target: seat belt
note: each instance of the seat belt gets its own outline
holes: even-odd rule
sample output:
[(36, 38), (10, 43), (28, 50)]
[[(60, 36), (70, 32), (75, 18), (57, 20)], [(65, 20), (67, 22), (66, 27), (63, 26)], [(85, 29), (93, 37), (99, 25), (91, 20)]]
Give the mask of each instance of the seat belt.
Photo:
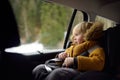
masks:
[(80, 54), (82, 56), (88, 56), (89, 54), (90, 53), (97, 48), (101, 47), (99, 45), (95, 45), (86, 51)]
[(99, 45), (94, 45), (94, 46), (89, 49), (88, 48), (88, 53), (90, 53), (97, 48), (101, 48), (100, 47)]
[[(53, 71), (52, 70), (52, 67), (51, 69), (52, 65), (51, 67), (47, 65), (49, 62), (62, 61), (57, 58), (53, 58), (55, 59), (50, 59), (50, 60), (46, 62), (45, 67), (45, 69), (49, 72)], [(79, 55), (84, 56), (88, 56), (89, 54), (90, 53), (97, 48), (101, 47), (97, 45), (96, 45), (92, 47), (86, 51)], [(55, 67), (54, 64), (53, 66)]]

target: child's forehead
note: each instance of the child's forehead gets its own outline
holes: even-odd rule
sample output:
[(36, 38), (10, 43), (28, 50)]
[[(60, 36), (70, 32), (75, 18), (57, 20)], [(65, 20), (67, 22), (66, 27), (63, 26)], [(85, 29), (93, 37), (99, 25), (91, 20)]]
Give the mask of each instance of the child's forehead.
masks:
[(81, 27), (81, 24), (76, 25), (73, 29), (73, 33), (75, 31), (80, 31)]
[(80, 33), (80, 30), (76, 28), (73, 30), (73, 34), (77, 34)]

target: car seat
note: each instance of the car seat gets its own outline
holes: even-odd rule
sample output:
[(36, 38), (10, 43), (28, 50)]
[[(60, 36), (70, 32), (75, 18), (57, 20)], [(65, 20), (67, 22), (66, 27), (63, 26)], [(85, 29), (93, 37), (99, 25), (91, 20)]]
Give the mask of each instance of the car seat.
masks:
[(109, 29), (105, 31), (105, 40), (106, 44), (104, 43), (106, 46), (104, 46), (104, 48), (107, 54), (106, 53), (106, 58), (107, 60), (106, 61), (105, 70), (110, 73), (112, 74), (113, 78), (113, 80), (115, 79), (116, 80), (120, 80), (120, 76), (117, 75), (120, 75), (120, 49), (119, 51), (120, 40), (119, 36), (120, 32), (120, 25), (118, 25), (112, 28), (109, 28)]
[(106, 59), (105, 64), (104, 70), (101, 72), (96, 71), (92, 71), (84, 72), (84, 73), (77, 76), (76, 76), (74, 80), (120, 80), (120, 49), (119, 51), (120, 39), (119, 37), (120, 33), (120, 25), (116, 25), (115, 27), (108, 28), (108, 29), (104, 31), (104, 35), (103, 36), (100, 40), (100, 43), (102, 43), (101, 47), (102, 45), (103, 49), (104, 47)]

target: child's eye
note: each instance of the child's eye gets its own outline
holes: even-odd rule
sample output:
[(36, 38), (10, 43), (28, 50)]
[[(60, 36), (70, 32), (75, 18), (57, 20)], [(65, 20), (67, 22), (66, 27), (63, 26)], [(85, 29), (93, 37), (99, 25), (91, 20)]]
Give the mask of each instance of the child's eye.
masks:
[(80, 34), (75, 34), (77, 36)]

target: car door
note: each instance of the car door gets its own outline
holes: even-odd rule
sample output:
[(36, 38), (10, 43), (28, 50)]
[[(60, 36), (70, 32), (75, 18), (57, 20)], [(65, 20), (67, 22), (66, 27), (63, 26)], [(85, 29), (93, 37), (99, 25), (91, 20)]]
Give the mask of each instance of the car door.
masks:
[[(3, 79), (6, 80), (12, 79), (13, 80), (32, 80), (32, 72), (33, 68), (39, 64), (42, 64), (47, 60), (55, 57), (56, 55), (57, 54), (64, 51), (67, 47), (68, 46), (68, 42), (71, 31), (71, 29), (73, 25), (73, 21), (75, 17), (77, 10), (71, 9), (70, 13), (71, 14), (67, 15), (68, 21), (70, 21), (70, 25), (68, 22), (63, 21), (62, 23), (65, 24), (67, 23), (67, 25), (62, 27), (66, 27), (65, 28), (62, 34), (63, 40), (61, 44), (60, 42), (60, 46), (62, 43), (62, 47), (60, 49), (56, 49), (55, 47), (50, 50), (51, 49), (47, 49), (39, 50), (38, 48), (36, 49), (34, 50), (35, 45), (33, 48), (31, 45), (27, 45), (22, 44), (22, 42), (20, 32), (19, 28), (20, 29), (23, 31), (25, 31), (19, 27), (19, 24), (22, 24), (18, 22), (18, 18), (17, 18), (15, 13), (16, 13), (14, 8), (16, 8), (10, 1), (6, 0), (4, 0), (2, 3), (4, 7), (1, 7), (4, 11), (2, 15), (3, 16), (3, 20), (2, 24), (5, 26), (1, 26), (1, 34), (0, 32), (1, 39), (0, 44), (1, 42), (1, 52), (0, 56), (1, 62), (1, 74)], [(21, 12), (23, 16), (21, 18), (23, 22), (25, 18), (26, 20), (24, 13)], [(81, 17), (87, 13), (81, 12), (80, 13)], [(86, 18), (80, 18), (81, 21), (85, 20), (84, 19), (87, 20), (87, 15)], [(58, 33), (59, 31), (59, 27), (61, 27), (62, 26), (55, 25), (58, 26)], [(16, 3), (19, 7), (20, 5), (18, 5), (16, 0), (15, 0), (12, 2), (16, 1)], [(23, 4), (24, 4), (25, 1), (23, 0)], [(19, 8), (18, 6), (17, 10), (19, 10)], [(58, 23), (59, 21), (59, 16), (58, 18)], [(55, 39), (54, 37), (53, 41), (54, 43), (54, 39)], [(19, 11), (17, 12), (21, 13)], [(54, 15), (56, 15), (55, 12)], [(59, 34), (56, 35), (59, 36)], [(24, 6), (23, 9), (24, 11)], [(44, 5), (46, 5), (45, 3)], [(54, 30), (53, 32), (55, 32)], [(22, 39), (24, 39), (23, 37)], [(47, 39), (49, 39), (48, 37)], [(27, 48), (25, 47), (27, 46)], [(64, 18), (64, 15), (63, 16)]]

